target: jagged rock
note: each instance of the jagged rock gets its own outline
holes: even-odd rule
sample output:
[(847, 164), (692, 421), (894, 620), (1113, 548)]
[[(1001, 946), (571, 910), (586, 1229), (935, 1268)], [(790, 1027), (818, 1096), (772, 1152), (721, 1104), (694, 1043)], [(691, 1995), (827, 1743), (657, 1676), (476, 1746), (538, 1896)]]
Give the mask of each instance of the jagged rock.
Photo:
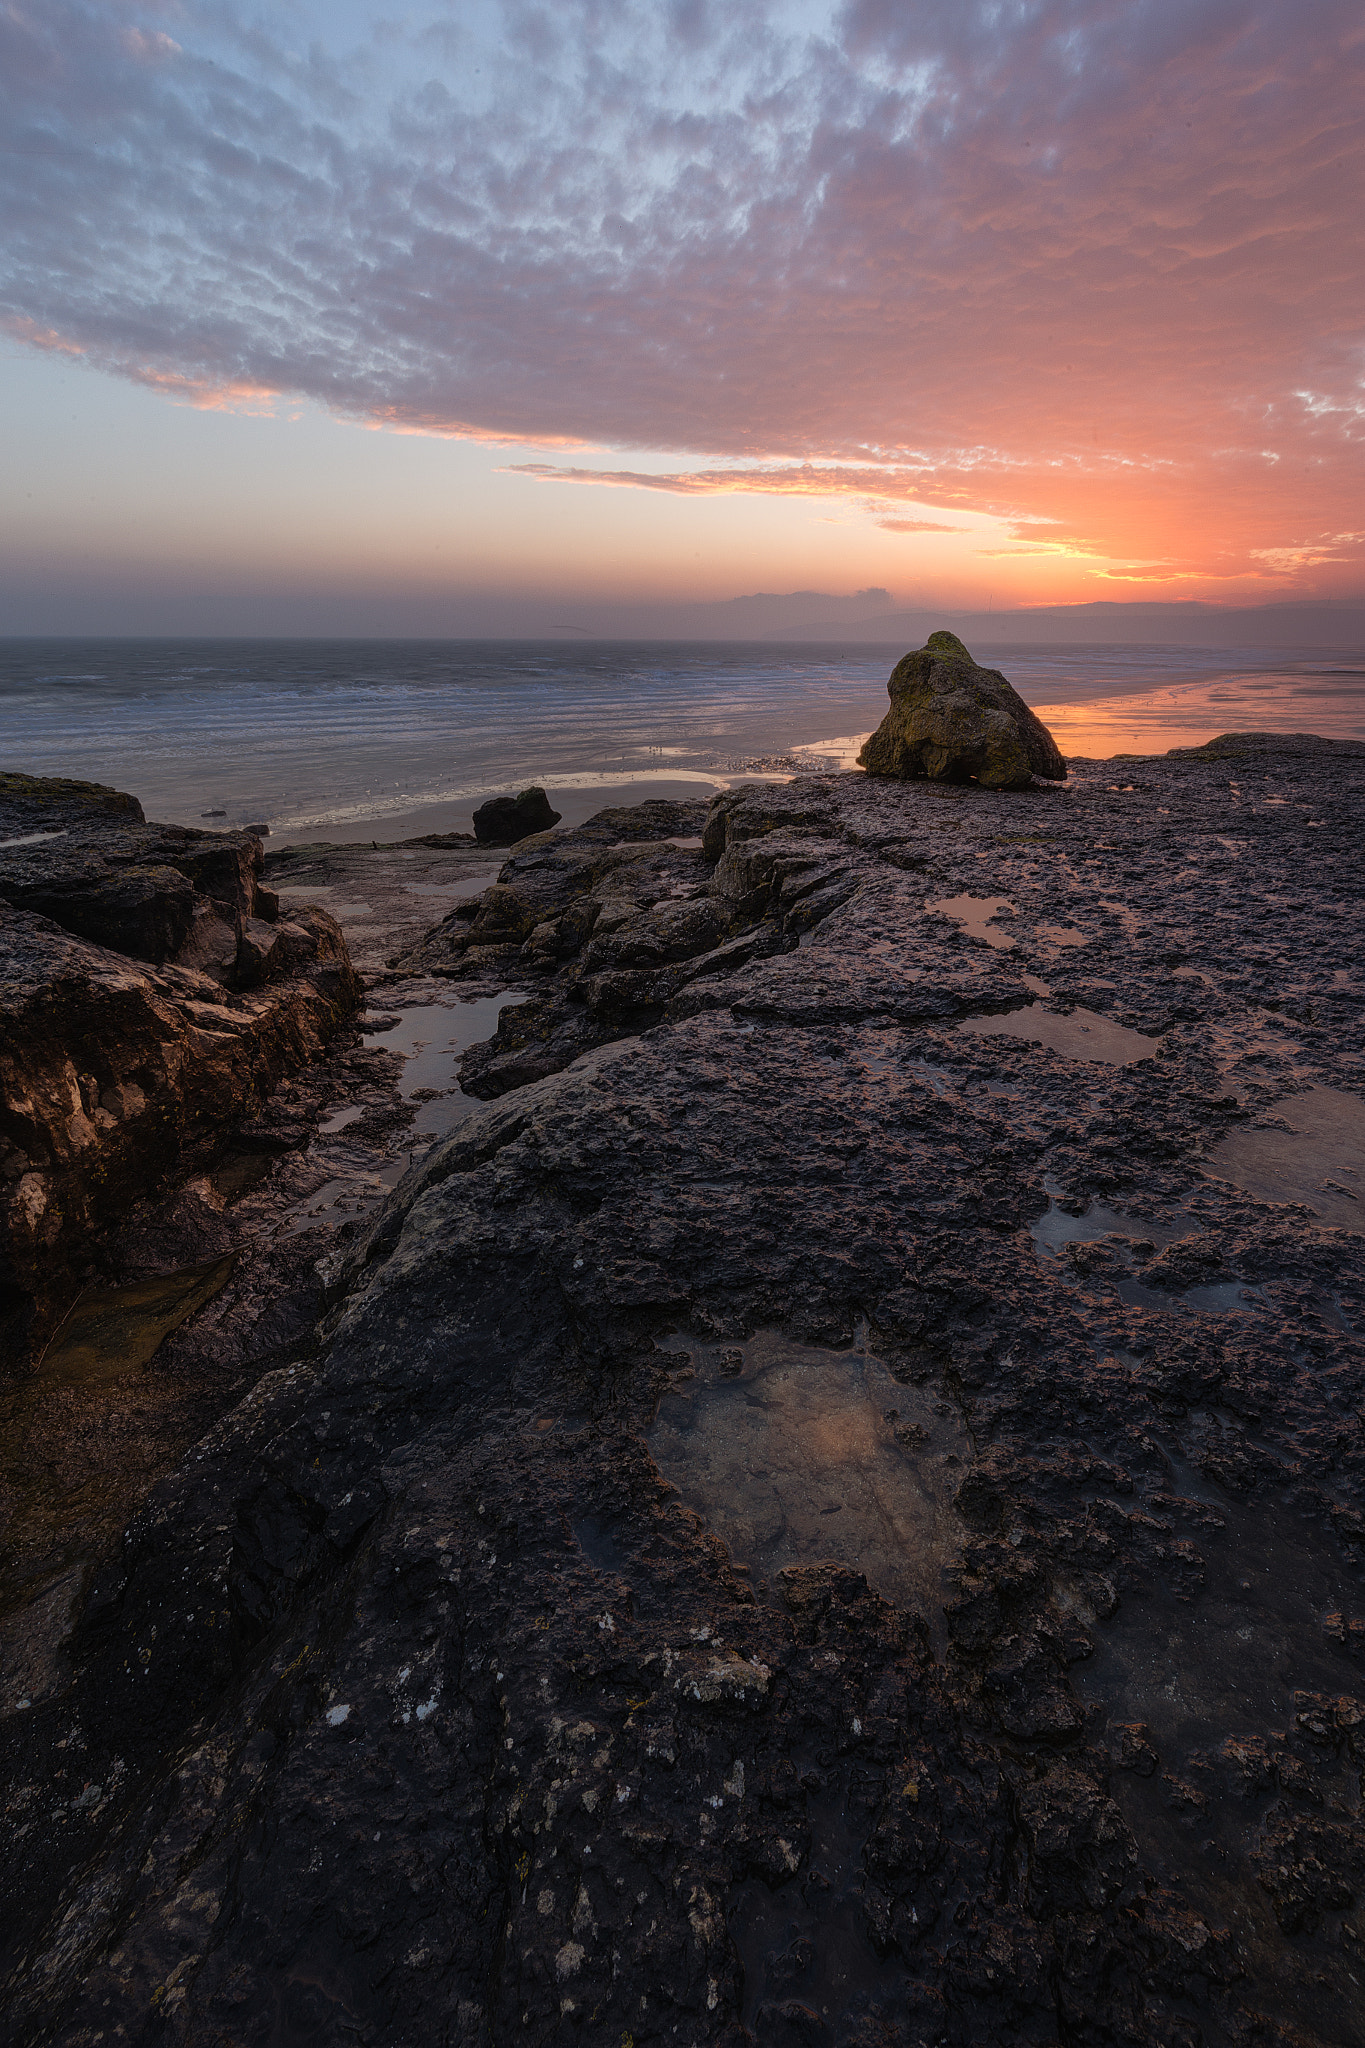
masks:
[(394, 843), (401, 848), (447, 849), (473, 846), (478, 843), (474, 835), (457, 832), (427, 834)]
[(193, 1147), (253, 1111), (287, 1072), (316, 1056), (358, 1006), (359, 989), (339, 927), (326, 912), (303, 907), (281, 921), (277, 893), (259, 881), (263, 854), (257, 837), (147, 824), (135, 799), (102, 786), (0, 774), (0, 836), (24, 843), (0, 847), (0, 1337), (16, 1356), (43, 1330), (76, 1261)]
[(540, 832), (548, 830), (558, 823), (562, 814), (552, 809), (543, 788), (533, 785), (513, 797), (490, 798), (473, 813), (474, 835), (480, 845), (511, 845)]
[(252, 942), (242, 949), (236, 942), (244, 919), (273, 923), (278, 914), (278, 896), (262, 882), (263, 852), (258, 835), (147, 823), (137, 800), (99, 785), (0, 773), (0, 839), (12, 842), (0, 847), (0, 901), (48, 918), (76, 936), (157, 966), (175, 960), (189, 944), (193, 961), (221, 964), (227, 955), (217, 936), (194, 929), (209, 912), (234, 932), (233, 965), (221, 968), (226, 985), (248, 988), (265, 976), (271, 949)]
[(136, 797), (108, 786), (65, 778), (32, 776), (14, 771), (0, 771), (0, 844), (28, 834), (54, 835), (99, 820), (115, 819), (126, 825), (144, 823), (144, 813)]
[(859, 764), (871, 775), (977, 783), (990, 788), (1025, 788), (1034, 775), (1054, 780), (1066, 779), (1066, 767), (1050, 733), (999, 672), (978, 666), (957, 636), (941, 630), (931, 635), (924, 648), (902, 657), (889, 678), (890, 711), (859, 754)]
[(284, 1074), (317, 1055), (356, 1008), (359, 992), (339, 930), (320, 910), (303, 926), (264, 927), (279, 944), (293, 932), (299, 953), (290, 974), (251, 994), (231, 994), (207, 974), (171, 965), (158, 969), (73, 937), (51, 921), (0, 904), (0, 1345), (18, 1352), (43, 1322), (44, 1306), (99, 1233), (119, 1221), (134, 1201), (172, 1172), (185, 1150), (254, 1111)]

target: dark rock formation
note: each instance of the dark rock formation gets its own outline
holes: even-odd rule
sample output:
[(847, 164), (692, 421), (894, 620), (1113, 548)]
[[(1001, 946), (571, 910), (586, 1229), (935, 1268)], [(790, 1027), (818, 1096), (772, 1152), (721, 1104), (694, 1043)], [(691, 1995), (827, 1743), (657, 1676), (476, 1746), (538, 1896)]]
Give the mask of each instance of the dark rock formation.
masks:
[(288, 1072), (316, 1056), (356, 1007), (359, 991), (340, 930), (324, 911), (303, 908), (282, 920), (275, 893), (262, 884), (259, 840), (146, 824), (134, 799), (96, 786), (0, 776), (0, 835), (22, 843), (0, 847), (0, 1341), (14, 1354), (43, 1335), (75, 1270), (89, 1258), (94, 1240), (175, 1167), (187, 1151), (249, 1115)]
[(514, 844), (526, 838), (552, 828), (562, 815), (551, 808), (543, 788), (531, 786), (514, 797), (490, 798), (473, 813), (474, 834), (479, 844), (499, 846)]
[(258, 836), (245, 832), (226, 833), (147, 823), (135, 798), (100, 786), (0, 772), (0, 902), (47, 917), (71, 934), (156, 966), (173, 959), (207, 973), (228, 988), (247, 988), (292, 969), (291, 945), (278, 950), (271, 927), (279, 915), (276, 897), (263, 883), (263, 852)]
[[(319, 1342), (270, 1373), (153, 1492), (103, 1569), (61, 1593), (73, 1616), (41, 1691), (0, 1717), (10, 1830), (0, 1861), (10, 2038), (28, 2044), (323, 2040), (907, 2048), (1104, 2048), (1330, 2048), (1359, 2041), (1365, 1620), (1365, 1232), (1323, 1220), (1360, 1162), (1305, 1142), (1298, 1188), (1264, 1197), (1218, 1170), (1228, 1133), (1292, 1133), (1304, 1091), (1330, 1091), (1339, 1132), (1362, 1114), (1359, 758), (1331, 752), (1230, 770), (1216, 758), (1079, 767), (1072, 792), (1041, 790), (1027, 812), (989, 791), (829, 777), (720, 799), (699, 849), (604, 829), (513, 855), (488, 909), (429, 941), (432, 960), (477, 988), (514, 958), (545, 1004), (596, 1018), (591, 991), (614, 977), (620, 1037), (490, 1104), (415, 1167), (339, 1271)], [(1059, 1017), (1097, 1011), (1142, 1033), (1153, 1049), (1117, 1062), (1029, 1043), (1029, 1003)], [(781, 1405), (814, 1476), (787, 1513), (762, 1454)], [(614, 891), (624, 898), (649, 962), (587, 966)], [(681, 958), (669, 933), (681, 908), (691, 946), (711, 915), (731, 933)], [(919, 1592), (882, 1576), (888, 1540), (914, 1564)], [(994, 943), (967, 929), (978, 894), (1001, 912)]]
[(942, 630), (931, 635), (924, 648), (902, 657), (889, 678), (890, 711), (859, 754), (859, 764), (871, 775), (963, 782), (974, 780), (988, 788), (1026, 788), (1034, 775), (1053, 780), (1066, 779), (1066, 767), (1050, 733), (999, 672), (978, 666), (957, 636)]
[(1197, 747), (1171, 749), (1168, 758), (1217, 760), (1234, 759), (1244, 755), (1267, 755), (1277, 760), (1292, 759), (1308, 754), (1331, 754), (1341, 759), (1365, 754), (1365, 741), (1326, 739), (1318, 735), (1298, 733), (1289, 734), (1249, 731), (1223, 734)]

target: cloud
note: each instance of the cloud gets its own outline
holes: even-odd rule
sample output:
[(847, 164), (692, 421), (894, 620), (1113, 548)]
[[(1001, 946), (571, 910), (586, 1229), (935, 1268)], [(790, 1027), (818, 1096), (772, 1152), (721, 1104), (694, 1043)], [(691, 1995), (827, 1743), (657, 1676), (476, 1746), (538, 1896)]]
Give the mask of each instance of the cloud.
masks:
[(123, 46), (136, 61), (152, 63), (182, 54), (181, 47), (168, 35), (163, 32), (135, 27), (129, 27), (122, 32)]
[(927, 469), (841, 465), (774, 465), (663, 472), (601, 469), (532, 462), (508, 465), (508, 473), (527, 475), (546, 482), (585, 483), (626, 488), (659, 490), (687, 495), (718, 495), (754, 493), (769, 495), (826, 497), (864, 494), (872, 490), (885, 497), (916, 496)]
[(913, 519), (883, 518), (876, 521), (880, 529), (887, 531), (901, 533), (961, 534), (970, 530), (960, 526)]
[[(342, 33), (349, 12), (253, 11), (232, 1), (6, 0), (0, 7), (0, 305), (31, 345), (77, 351), (93, 364), (188, 395), (285, 393), (386, 428), (545, 444), (694, 452), (698, 470), (592, 472), (592, 481), (677, 492), (759, 488), (882, 498), (908, 488), (937, 506), (1055, 522), (1055, 539), (1113, 572), (1168, 557), (1172, 579), (1282, 579), (1286, 569), (1324, 589), (1359, 572), (1356, 550), (1303, 550), (1302, 534), (1350, 530), (1365, 446), (1365, 128), (1359, 120), (1365, 53), (1356, 0), (1292, 10), (1256, 0), (1036, 0), (1003, 10), (988, 0), (852, 0), (846, 5), (569, 0), (493, 0)], [(780, 467), (791, 482), (727, 482)]]

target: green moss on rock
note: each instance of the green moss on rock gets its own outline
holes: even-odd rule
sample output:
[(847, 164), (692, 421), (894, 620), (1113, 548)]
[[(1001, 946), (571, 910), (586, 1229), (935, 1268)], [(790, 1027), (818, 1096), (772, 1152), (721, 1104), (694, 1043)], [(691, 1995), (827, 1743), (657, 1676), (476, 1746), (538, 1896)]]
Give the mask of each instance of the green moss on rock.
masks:
[(891, 709), (859, 754), (859, 763), (868, 773), (905, 779), (924, 778), (954, 782), (975, 781), (989, 788), (1025, 788), (1035, 775), (1054, 780), (1066, 779), (1066, 766), (1050, 733), (1000, 672), (978, 666), (958, 636), (942, 629), (930, 635), (924, 647), (901, 658), (888, 681)]

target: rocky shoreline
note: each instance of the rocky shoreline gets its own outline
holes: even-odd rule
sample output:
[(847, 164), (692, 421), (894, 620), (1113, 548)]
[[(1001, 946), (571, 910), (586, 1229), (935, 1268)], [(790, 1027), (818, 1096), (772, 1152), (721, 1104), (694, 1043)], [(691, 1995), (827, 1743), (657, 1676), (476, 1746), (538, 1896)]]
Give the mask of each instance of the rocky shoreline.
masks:
[[(203, 1170), (108, 1236), (109, 1278), (236, 1261), (141, 1370), (179, 1383), (125, 1526), (106, 1499), (81, 1557), (44, 1586), (35, 1535), (30, 1598), (2, 1623), (37, 1677), (0, 1712), (9, 1830), (0, 1889), (15, 2042), (319, 2040), (644, 2043), (1338, 2044), (1362, 2040), (1365, 1449), (1361, 832), (1365, 747), (1249, 735), (1167, 759), (1073, 764), (1065, 786), (998, 791), (827, 775), (734, 791), (710, 807), (646, 805), (520, 843), (498, 870), (474, 847), (287, 849), (248, 868), (286, 924), (324, 900), (351, 941), (376, 1029), (344, 1020), (222, 1126)], [(498, 1031), (462, 1054), (467, 1097), (418, 1099), (378, 1023), (501, 1002)], [(7, 913), (49, 950), (93, 943), (22, 905)], [(309, 1217), (307, 1185), (331, 1164), (355, 1205)], [(252, 1155), (271, 1169), (228, 1199), (212, 1176)], [(47, 1418), (50, 1441), (100, 1393), (86, 1382)]]

